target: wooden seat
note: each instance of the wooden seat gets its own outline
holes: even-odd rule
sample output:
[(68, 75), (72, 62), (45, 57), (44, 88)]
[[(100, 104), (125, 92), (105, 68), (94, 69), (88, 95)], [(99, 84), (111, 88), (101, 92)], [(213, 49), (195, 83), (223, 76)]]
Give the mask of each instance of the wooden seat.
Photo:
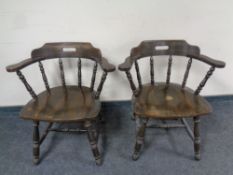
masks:
[[(83, 125), (87, 134), (90, 145), (97, 165), (101, 165), (101, 156), (99, 152), (97, 144), (98, 138), (98, 131), (96, 125), (99, 119), (98, 117), (101, 105), (99, 99), (104, 83), (109, 72), (116, 70), (114, 66), (108, 63), (107, 59), (103, 58), (100, 50), (92, 46), (92, 43), (78, 42), (61, 42), (59, 43), (45, 43), (42, 47), (35, 49), (31, 52), (31, 58), (26, 59), (16, 64), (10, 65), (6, 68), (8, 72), (16, 72), (19, 78), (23, 83), (30, 94), (32, 98), (22, 109), (20, 114), (21, 118), (33, 121), (33, 157), (34, 155), (33, 163), (38, 164), (40, 160), (40, 146), (43, 142), (50, 131), (67, 132), (80, 132), (80, 128), (75, 129), (65, 128), (54, 128), (52, 123), (57, 123), (78, 122)], [(46, 90), (38, 94), (33, 89), (26, 79), (21, 70), (31, 65), (38, 63), (39, 69), (41, 73), (41, 79), (43, 80)], [(46, 74), (43, 63), (50, 59), (55, 59), (58, 63), (59, 68), (58, 77), (60, 76), (61, 82), (61, 86), (55, 87), (51, 87)], [(74, 75), (78, 80), (72, 85), (67, 86), (63, 62), (64, 60), (68, 61), (68, 59), (77, 59), (77, 74)], [(87, 87), (82, 84), (82, 59), (88, 59), (93, 63), (90, 87)], [(99, 83), (95, 91), (95, 83), (98, 65), (101, 67), (102, 73)], [(40, 137), (39, 126), (41, 121), (48, 122), (48, 126)]]
[(152, 118), (163, 119), (183, 118), (188, 117), (203, 115), (210, 113), (213, 110), (209, 104), (203, 97), (194, 95), (194, 92), (188, 88), (182, 89), (181, 85), (170, 83), (167, 88), (165, 83), (157, 83), (154, 85), (148, 84), (143, 86), (138, 96), (134, 98), (134, 111), (135, 115), (139, 116), (143, 116)]
[[(201, 91), (212, 74), (215, 68), (223, 68), (226, 64), (221, 61), (213, 59), (207, 56), (200, 54), (200, 50), (198, 46), (189, 45), (185, 40), (150, 40), (141, 42), (138, 46), (131, 49), (130, 56), (125, 59), (125, 62), (119, 65), (119, 70), (124, 71), (129, 81), (129, 83), (133, 93), (133, 112), (137, 125), (137, 133), (135, 146), (133, 156), (132, 155), (133, 160), (137, 160), (143, 143), (148, 120), (153, 119), (161, 119), (164, 125), (156, 125), (156, 127), (164, 128), (185, 127), (191, 137), (194, 141), (195, 160), (200, 160), (200, 134), (199, 130), (200, 116), (210, 113), (212, 111), (211, 107), (205, 99), (199, 95)], [(187, 87), (186, 83), (188, 79), (192, 63), (194, 60), (203, 62), (210, 66), (210, 67), (203, 79), (194, 91)], [(172, 70), (173, 56), (180, 56), (177, 58), (188, 58), (186, 67), (181, 85), (177, 84), (171, 83), (170, 79)], [(168, 61), (166, 81), (158, 83), (154, 81), (156, 78), (154, 72), (154, 59), (160, 56), (163, 56), (167, 54)], [(149, 58), (150, 79), (151, 78), (150, 84), (143, 84), (140, 72), (139, 61), (144, 60)], [(165, 121), (171, 119), (181, 120), (182, 124), (178, 125), (168, 125)], [(137, 88), (130, 71), (134, 64), (138, 84)], [(194, 122), (193, 133), (185, 119), (188, 117), (192, 117)]]
[(100, 111), (100, 101), (97, 99), (95, 99), (95, 92), (91, 91), (89, 87), (67, 86), (65, 90), (61, 85), (60, 87), (51, 88), (51, 92), (45, 91), (39, 94), (37, 100), (32, 100), (25, 105), (22, 110), (20, 115), (23, 119), (27, 119), (36, 121), (59, 122), (72, 122), (81, 121), (89, 119), (95, 119)]

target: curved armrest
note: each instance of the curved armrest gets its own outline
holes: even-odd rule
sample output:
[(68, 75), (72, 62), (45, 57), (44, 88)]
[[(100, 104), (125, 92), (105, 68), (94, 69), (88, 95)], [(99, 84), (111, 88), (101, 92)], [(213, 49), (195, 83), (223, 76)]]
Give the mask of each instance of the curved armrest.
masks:
[(19, 70), (39, 60), (35, 59), (29, 58), (27, 59), (26, 59), (18, 63), (7, 66), (6, 69), (8, 72), (14, 72)]
[(204, 55), (200, 55), (197, 57), (195, 58), (206, 63), (212, 66), (220, 68), (224, 68), (225, 66), (225, 62), (218, 60), (216, 60)]
[(102, 57), (99, 63), (102, 68), (105, 72), (111, 72), (115, 71), (115, 66), (109, 63), (107, 59), (103, 57)]
[[(197, 58), (196, 59), (204, 62), (212, 66), (219, 68), (224, 68), (225, 66), (225, 62), (218, 60), (213, 59), (205, 55), (198, 55), (200, 56), (196, 56), (193, 58)], [(124, 71), (129, 71), (131, 68), (133, 63), (133, 59), (131, 57), (127, 57), (125, 60), (125, 62), (119, 65), (118, 68), (119, 70)], [(190, 56), (192, 57), (194, 56)]]
[[(31, 59), (33, 58), (30, 58), (26, 59), (18, 63), (7, 66), (6, 69), (9, 72), (14, 72), (19, 70), (25, 67), (38, 61), (44, 60), (42, 59), (44, 58), (40, 58), (36, 59), (36, 58)], [(107, 59), (102, 57), (100, 60), (101, 61), (97, 61), (100, 65), (104, 71), (109, 72), (113, 72), (115, 70), (115, 66), (111, 64), (108, 63)]]
[(119, 70), (124, 71), (129, 71), (131, 69), (133, 62), (132, 58), (130, 56), (126, 58), (124, 63), (120, 64), (118, 67)]

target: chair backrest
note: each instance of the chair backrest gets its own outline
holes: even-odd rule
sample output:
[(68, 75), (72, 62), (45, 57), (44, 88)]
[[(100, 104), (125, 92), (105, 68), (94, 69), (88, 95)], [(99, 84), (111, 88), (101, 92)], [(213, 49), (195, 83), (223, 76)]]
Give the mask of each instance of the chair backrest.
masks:
[(130, 55), (123, 64), (119, 65), (119, 69), (126, 72), (129, 81), (132, 89), (135, 95), (137, 94), (136, 88), (129, 70), (130, 70), (134, 63), (137, 76), (139, 91), (142, 87), (142, 82), (138, 62), (138, 60), (143, 58), (150, 57), (150, 70), (151, 84), (154, 85), (154, 56), (168, 55), (168, 64), (166, 82), (166, 86), (168, 87), (170, 83), (171, 70), (173, 58), (172, 56), (183, 56), (189, 58), (184, 75), (181, 88), (185, 88), (189, 73), (192, 64), (192, 60), (195, 59), (203, 62), (211, 66), (204, 78), (198, 86), (195, 91), (195, 95), (198, 95), (211, 75), (215, 69), (215, 67), (224, 67), (225, 63), (221, 61), (215, 60), (208, 57), (200, 54), (200, 50), (198, 46), (189, 45), (186, 41), (182, 40), (152, 40), (146, 41), (141, 42), (138, 46), (132, 49)]
[(32, 51), (31, 56), (32, 59), (39, 59), (62, 58), (83, 58), (92, 59), (92, 60), (97, 62), (102, 58), (101, 51), (98, 49), (94, 47), (93, 47), (91, 43), (83, 42), (61, 42), (59, 43), (48, 43), (44, 44), (41, 48), (35, 49)]
[(131, 52), (130, 56), (137, 59), (144, 57), (160, 55), (174, 55), (192, 57), (197, 57), (200, 55), (200, 51), (199, 47), (190, 45), (185, 41), (183, 40), (152, 40), (150, 41), (145, 41), (141, 42), (139, 46), (132, 49)]
[(26, 88), (34, 99), (37, 99), (37, 95), (28, 83), (20, 70), (34, 63), (38, 62), (39, 68), (47, 91), (50, 92), (50, 87), (48, 81), (42, 61), (49, 59), (55, 59), (55, 58), (59, 59), (59, 65), (61, 81), (65, 90), (66, 86), (65, 76), (62, 58), (66, 59), (73, 58), (78, 58), (77, 65), (78, 71), (78, 86), (81, 87), (82, 85), (82, 65), (81, 58), (88, 59), (94, 61), (91, 81), (90, 86), (91, 91), (94, 91), (94, 87), (96, 76), (98, 65), (99, 63), (103, 71), (100, 83), (97, 89), (96, 98), (99, 98), (103, 85), (106, 79), (107, 73), (115, 70), (114, 66), (108, 63), (106, 59), (102, 57), (101, 52), (99, 49), (92, 47), (91, 43), (77, 42), (62, 42), (58, 43), (47, 43), (40, 48), (34, 49), (31, 53), (31, 58), (25, 60), (17, 64), (11, 65), (6, 68), (8, 72), (16, 72), (19, 77), (24, 84)]

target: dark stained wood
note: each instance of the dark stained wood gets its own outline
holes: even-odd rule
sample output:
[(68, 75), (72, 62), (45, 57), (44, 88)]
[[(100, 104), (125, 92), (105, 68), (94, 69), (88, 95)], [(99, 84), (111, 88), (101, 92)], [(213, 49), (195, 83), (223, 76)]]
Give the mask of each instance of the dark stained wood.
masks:
[(53, 125), (53, 124), (51, 121), (47, 126), (44, 132), (40, 138), (39, 144), (41, 145), (42, 144), (44, 140), (47, 136), (50, 130), (50, 129)]
[(94, 98), (95, 93), (87, 87), (69, 86), (66, 87), (67, 90), (65, 94), (63, 86), (59, 87), (51, 88), (51, 92), (49, 93), (45, 91), (39, 94), (37, 100), (32, 100), (27, 104), (23, 108), (20, 114), (20, 118), (27, 119), (36, 121), (59, 122), (72, 122), (83, 121), (87, 119), (95, 119), (100, 111), (100, 102)]
[[(118, 69), (121, 71), (125, 71), (125, 72), (130, 70), (133, 64), (136, 60), (135, 60), (129, 56), (126, 58), (125, 58), (124, 62), (118, 66)], [(9, 70), (11, 69), (7, 67), (7, 70)]]
[(136, 95), (136, 88), (131, 75), (130, 71), (126, 71), (125, 73), (126, 73), (128, 80), (130, 84), (131, 90), (132, 90), (134, 95)]
[(115, 66), (111, 64), (109, 64), (106, 58), (102, 57), (99, 62), (97, 61), (95, 62), (98, 62), (103, 70), (106, 72), (111, 72), (115, 71)]
[(191, 66), (192, 62), (192, 58), (189, 58), (186, 69), (183, 80), (182, 84), (182, 88), (184, 88), (186, 84), (189, 73)]
[[(206, 63), (212, 66), (216, 67), (221, 68), (225, 67), (225, 63), (221, 61), (217, 60), (215, 60), (207, 56), (203, 55), (200, 54), (200, 50), (198, 46), (193, 46), (188, 44), (186, 41), (182, 40), (153, 40), (149, 41), (145, 41), (141, 42), (138, 46), (132, 49), (131, 52), (130, 56), (125, 59), (125, 62), (119, 65), (119, 70), (126, 71), (130, 70), (135, 60), (140, 59), (144, 57), (156, 56), (163, 55), (175, 55), (179, 56), (192, 57), (192, 58)], [(167, 46), (167, 49), (162, 48)]]
[(196, 160), (200, 160), (200, 144), (201, 140), (200, 139), (200, 135), (199, 126), (200, 120), (199, 116), (195, 116), (193, 120), (194, 120), (194, 146), (195, 158)]
[(34, 121), (33, 128), (34, 128), (33, 131), (33, 155), (34, 157), (33, 162), (35, 165), (39, 163), (40, 149), (40, 145), (39, 140), (40, 142), (39, 127), (39, 123), (38, 121)]
[[(80, 129), (63, 129), (51, 128), (54, 123), (76, 122), (82, 124), (84, 124), (87, 129), (88, 137), (97, 166), (101, 164), (101, 157), (97, 147), (98, 136), (98, 132), (96, 128), (93, 128), (94, 124), (99, 120), (98, 115), (100, 111), (100, 101), (98, 100), (108, 73), (114, 71), (115, 69), (114, 65), (109, 64), (106, 58), (102, 57), (100, 50), (94, 47), (89, 43), (73, 43), (68, 42), (64, 43), (48, 43), (41, 47), (32, 51), (31, 58), (25, 60), (19, 63), (5, 67), (8, 72), (16, 72), (19, 77), (31, 95), (33, 99), (26, 104), (21, 110), (20, 117), (27, 120), (31, 120), (34, 122), (33, 137), (33, 154), (34, 158), (33, 160), (34, 164), (39, 164), (40, 147), (50, 131), (64, 132), (84, 131)], [(35, 93), (21, 72), (21, 69), (38, 62), (40, 71), (45, 85), (46, 90), (37, 95)], [(61, 81), (61, 86), (50, 88), (42, 61), (49, 59), (59, 59), (59, 65)], [(66, 86), (64, 67), (62, 62), (70, 58), (78, 58), (77, 66), (78, 70), (77, 76), (78, 78), (78, 85), (74, 86)], [(82, 86), (82, 70), (81, 59), (89, 59), (95, 62), (92, 75), (90, 88), (88, 87)], [(94, 87), (98, 63), (103, 71), (100, 83), (96, 91), (94, 91)], [(39, 121), (44, 121), (49, 123), (45, 129), (40, 139), (39, 132)]]
[(141, 90), (142, 84), (140, 72), (139, 66), (137, 60), (135, 62), (135, 68), (137, 76), (138, 84), (138, 85)]
[[(199, 94), (216, 67), (221, 68), (225, 67), (225, 63), (200, 54), (200, 50), (198, 46), (189, 45), (185, 40), (152, 40), (150, 41), (143, 41), (136, 47), (131, 50), (130, 56), (125, 59), (124, 63), (120, 64), (118, 69), (125, 72), (130, 83), (131, 88), (133, 92), (133, 115), (137, 117), (136, 123), (140, 119), (158, 119), (162, 121), (163, 125), (155, 125), (155, 127), (169, 128), (174, 127), (184, 127), (194, 141), (195, 160), (200, 160), (200, 147), (199, 118), (201, 116), (210, 113), (212, 109), (208, 102), (203, 98)], [(138, 60), (146, 57), (150, 57), (150, 65), (151, 83), (142, 85), (136, 90), (130, 72), (133, 63), (136, 65)], [(193, 59), (198, 60), (210, 65), (211, 67), (195, 91), (188, 88), (186, 84)], [(170, 81), (172, 62), (172, 57), (173, 55), (182, 57), (189, 58), (182, 83), (181, 85), (172, 83)], [(154, 72), (153, 67), (154, 67), (152, 58), (161, 55), (169, 55), (167, 74), (166, 82), (154, 82)], [(145, 130), (145, 126), (141, 125), (136, 137), (136, 142), (133, 157), (133, 161), (138, 159), (144, 136)], [(194, 131), (191, 130), (184, 118), (188, 117), (193, 118), (194, 120)], [(182, 121), (183, 124), (179, 125), (166, 124), (166, 120), (175, 120)]]
[(37, 96), (33, 89), (31, 87), (26, 80), (24, 76), (21, 71), (18, 71), (16, 72), (18, 76), (25, 86), (28, 92), (29, 92), (33, 99), (37, 99)]
[(37, 62), (39, 63), (39, 66), (42, 76), (45, 86), (45, 88), (46, 88), (48, 92), (50, 92), (50, 88), (48, 82), (46, 74), (44, 70), (43, 63), (42, 65), (41, 61)]
[(93, 71), (91, 81), (90, 89), (93, 91), (96, 77), (96, 76), (98, 65), (96, 61), (93, 68)]
[(148, 121), (147, 117), (146, 119), (138, 118), (137, 116), (136, 120), (141, 120), (143, 121), (139, 121), (137, 122), (141, 125), (138, 128), (137, 132), (136, 141), (134, 149), (134, 152), (132, 158), (133, 160), (137, 160), (139, 157), (140, 151), (144, 142), (145, 133), (146, 129), (147, 121)]
[(103, 85), (105, 81), (107, 76), (107, 72), (103, 72), (99, 86), (98, 86), (95, 98), (98, 99), (101, 93), (103, 86)]
[(78, 62), (78, 86), (81, 87), (82, 85), (82, 78), (81, 65), (81, 60), (79, 57)]
[(106, 58), (102, 57), (100, 50), (92, 46), (91, 43), (73, 42), (64, 42), (62, 43), (47, 43), (43, 46), (40, 48), (33, 50), (31, 54), (31, 58), (22, 61), (16, 64), (10, 65), (6, 68), (8, 72), (14, 72), (36, 62), (48, 59), (61, 58), (67, 58), (65, 59), (74, 58), (85, 58), (90, 59), (99, 63), (102, 69), (107, 72), (111, 72), (115, 70), (115, 66), (111, 64), (109, 64)]
[(63, 63), (61, 58), (59, 58), (59, 62), (60, 74), (62, 84), (65, 89), (66, 87), (66, 83), (65, 79), (64, 70)]
[(190, 117), (201, 115), (209, 114), (212, 110), (212, 109), (208, 102), (203, 98), (199, 96), (194, 95), (192, 90), (187, 88), (183, 89), (180, 85), (171, 83), (166, 89), (166, 83), (158, 83), (153, 86), (148, 84), (144, 85), (138, 97), (134, 98), (134, 112), (137, 116), (141, 116), (158, 119), (170, 119)]
[(211, 66), (203, 80), (201, 82), (198, 87), (194, 93), (196, 95), (198, 95), (201, 91), (202, 89), (205, 85), (207, 81), (210, 77), (215, 69), (216, 68), (212, 66), (212, 68)]
[(168, 66), (167, 73), (166, 86), (169, 86), (171, 73), (172, 60), (172, 56), (170, 54), (168, 61)]
[(98, 49), (93, 47), (91, 43), (83, 42), (68, 42), (62, 43), (56, 42), (58, 43), (48, 43), (44, 44), (41, 48), (35, 49), (33, 50), (31, 54), (31, 58), (57, 58), (61, 57), (66, 58), (87, 58), (94, 59), (94, 60), (102, 57), (101, 55), (101, 51)]
[(183, 123), (188, 134), (192, 140), (193, 142), (194, 138), (194, 135), (191, 128), (190, 127), (190, 126), (186, 120), (187, 119), (181, 118), (181, 122)]
[(154, 61), (152, 55), (150, 58), (150, 69), (151, 81), (152, 86), (154, 83)]
[(102, 161), (101, 163), (101, 158), (97, 145), (97, 141), (95, 136), (95, 132), (97, 131), (93, 131), (92, 126), (93, 125), (90, 121), (86, 121), (85, 124), (86, 129), (87, 127), (87, 134), (89, 142), (91, 146), (92, 152), (95, 159), (97, 165), (101, 165)]
[(200, 49), (196, 46), (189, 45), (186, 41), (182, 40), (149, 40), (147, 41), (142, 41), (139, 46), (132, 49), (131, 52), (130, 56), (135, 58), (139, 58), (157, 55), (170, 55), (189, 56), (187, 55), (199, 56), (200, 52)]
[(224, 68), (225, 66), (225, 62), (219, 60), (215, 60), (205, 55), (198, 55), (200, 56), (196, 58), (195, 56), (195, 60), (196, 59), (206, 63), (214, 67), (220, 68)]
[(69, 132), (77, 133), (81, 133), (79, 134), (84, 133), (88, 132), (87, 131), (86, 129), (78, 128), (60, 128), (59, 127), (55, 128), (49, 129), (49, 131), (58, 132), (68, 132), (71, 133)]
[(147, 126), (147, 128), (161, 128), (165, 129), (174, 128), (185, 128), (185, 125), (183, 124), (175, 124), (173, 123), (167, 124), (165, 120), (162, 120), (163, 124), (155, 124)]

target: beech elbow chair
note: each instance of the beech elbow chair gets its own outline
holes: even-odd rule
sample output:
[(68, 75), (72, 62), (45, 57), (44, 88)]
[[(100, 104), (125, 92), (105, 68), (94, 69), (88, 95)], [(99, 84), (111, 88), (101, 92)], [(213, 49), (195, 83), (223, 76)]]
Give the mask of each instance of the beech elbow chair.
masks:
[[(8, 72), (16, 72), (18, 76), (25, 86), (32, 98), (22, 109), (20, 115), (21, 119), (32, 120), (33, 122), (33, 148), (34, 164), (39, 164), (40, 147), (47, 135), (49, 131), (71, 131), (73, 130), (66, 129), (60, 130), (52, 127), (53, 123), (69, 123), (71, 122), (84, 124), (95, 160), (96, 160), (96, 164), (101, 165), (101, 157), (97, 145), (97, 131), (94, 123), (97, 121), (101, 106), (99, 99), (100, 94), (108, 73), (114, 71), (115, 67), (108, 62), (101, 54), (100, 50), (92, 46), (91, 43), (69, 42), (62, 43), (47, 43), (40, 48), (33, 50), (31, 54), (31, 58), (25, 60), (17, 64), (11, 65), (6, 68)], [(21, 70), (34, 63), (38, 63), (39, 67), (46, 90), (37, 95), (27, 81), (21, 71)], [(49, 59), (58, 59), (59, 66), (60, 70), (61, 86), (54, 87), (50, 87), (42, 62)], [(66, 85), (63, 63), (64, 60), (68, 60), (70, 58), (77, 58), (77, 73), (78, 85)], [(94, 61), (93, 70), (90, 87), (87, 87), (82, 84), (81, 59), (82, 58), (88, 59)], [(98, 88), (95, 91), (94, 86), (98, 64), (102, 68), (103, 72)], [(39, 133), (39, 125), (40, 121), (48, 122), (48, 125), (41, 137)]]
[[(119, 65), (119, 70), (124, 71), (125, 72), (133, 93), (132, 103), (133, 101), (133, 114), (136, 120), (137, 126), (136, 142), (132, 159), (136, 161), (139, 157), (141, 147), (144, 142), (144, 137), (148, 119), (158, 119), (165, 123), (156, 127), (168, 128), (173, 127), (185, 127), (188, 133), (194, 141), (195, 160), (200, 160), (200, 134), (199, 130), (200, 116), (210, 113), (212, 109), (209, 103), (204, 98), (199, 95), (202, 89), (213, 72), (217, 68), (222, 68), (226, 65), (224, 62), (216, 60), (200, 54), (200, 50), (199, 47), (190, 45), (184, 40), (153, 40), (149, 41), (144, 41), (140, 43), (140, 45), (132, 49), (129, 57), (126, 58), (124, 63)], [(200, 83), (195, 91), (187, 87), (186, 84), (192, 63), (193, 60), (198, 60), (211, 66), (204, 78)], [(171, 83), (170, 80), (171, 70), (173, 58), (172, 57), (173, 55), (188, 58), (187, 64), (182, 83), (180, 84)], [(168, 64), (166, 82), (154, 82), (154, 57), (160, 56), (162, 55), (168, 55)], [(138, 59), (149, 58), (150, 66), (150, 72), (151, 82), (147, 84), (143, 84), (141, 78)], [(138, 82), (138, 88), (135, 84), (130, 71), (133, 65), (135, 66), (136, 74)], [(166, 121), (171, 119), (179, 120), (183, 123), (180, 125), (172, 125), (166, 124)], [(189, 118), (193, 118), (194, 124), (194, 128), (193, 133), (185, 119), (185, 118)]]

